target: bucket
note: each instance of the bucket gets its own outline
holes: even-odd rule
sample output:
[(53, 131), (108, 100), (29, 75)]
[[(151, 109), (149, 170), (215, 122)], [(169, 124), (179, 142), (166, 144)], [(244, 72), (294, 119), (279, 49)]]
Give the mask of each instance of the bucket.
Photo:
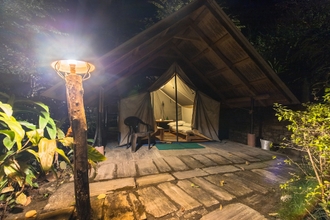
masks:
[(270, 150), (271, 146), (272, 146), (272, 142), (267, 140), (260, 139), (261, 144), (261, 148), (264, 150)]

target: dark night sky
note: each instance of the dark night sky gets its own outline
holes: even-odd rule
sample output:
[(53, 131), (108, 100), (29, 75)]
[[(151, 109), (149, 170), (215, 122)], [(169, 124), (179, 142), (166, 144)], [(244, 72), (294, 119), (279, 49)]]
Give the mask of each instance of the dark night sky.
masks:
[[(154, 17), (156, 10), (155, 6), (147, 0), (122, 0), (114, 1), (110, 4), (105, 0), (95, 0), (91, 1), (83, 0), (68, 0), (66, 5), (71, 10), (67, 13), (56, 16), (56, 24), (59, 29), (66, 31), (70, 33), (70, 39), (62, 40), (69, 43), (60, 51), (64, 51), (72, 45), (76, 48), (93, 48), (93, 56), (101, 56), (122, 43), (126, 41), (143, 30), (145, 25), (142, 21), (146, 18)], [(250, 25), (260, 29), (272, 20), (274, 15), (270, 13), (271, 9), (279, 0), (218, 0), (224, 8), (226, 13), (236, 17), (240, 20), (242, 24), (246, 26)], [(80, 55), (85, 53), (84, 57), (89, 56), (84, 52), (79, 51)], [(242, 31), (248, 33), (247, 29)], [(91, 49), (87, 51), (91, 54)], [(62, 54), (61, 56), (66, 56)]]
[(112, 4), (108, 4), (104, 1), (93, 1), (93, 3), (86, 1), (74, 1), (70, 0), (68, 3), (68, 7), (70, 8), (69, 12), (57, 18), (57, 27), (68, 32), (76, 38), (84, 38), (93, 45), (99, 55), (104, 54), (114, 47), (117, 46), (143, 30), (144, 26), (142, 19), (153, 16), (155, 12), (154, 6), (147, 1), (149, 0), (135, 0), (115, 1)]

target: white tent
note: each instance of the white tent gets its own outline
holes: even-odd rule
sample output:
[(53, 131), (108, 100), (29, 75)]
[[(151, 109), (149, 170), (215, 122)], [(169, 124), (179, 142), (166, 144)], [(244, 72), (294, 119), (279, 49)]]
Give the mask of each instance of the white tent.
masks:
[(176, 121), (184, 119), (186, 121), (191, 123), (193, 130), (197, 130), (201, 134), (211, 140), (219, 141), (218, 135), (219, 125), (219, 121), (220, 103), (212, 99), (198, 90), (198, 87), (192, 84), (188, 77), (175, 62), (148, 90), (147, 92), (131, 96), (120, 100), (119, 107), (119, 117), (120, 145), (125, 144), (127, 140), (128, 128), (124, 123), (125, 118), (131, 116), (137, 116), (145, 122), (152, 125), (157, 129), (155, 119), (172, 119)]

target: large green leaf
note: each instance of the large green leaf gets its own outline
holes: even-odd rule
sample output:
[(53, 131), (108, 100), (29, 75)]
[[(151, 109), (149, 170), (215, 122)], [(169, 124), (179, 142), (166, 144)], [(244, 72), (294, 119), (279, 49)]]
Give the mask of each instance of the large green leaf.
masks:
[(44, 135), (44, 130), (42, 129), (36, 129), (38, 130), (34, 130), (26, 132), (26, 134), (33, 146), (37, 146), (40, 140)]
[(0, 112), (0, 121), (2, 121), (7, 124), (8, 127), (14, 132), (15, 132), (15, 139), (17, 146), (19, 150), (21, 149), (22, 145), (21, 141), (22, 141), (25, 135), (25, 132), (21, 125), (13, 116), (9, 116), (2, 112)]
[(3, 166), (4, 170), (4, 173), (10, 178), (14, 180), (18, 183), (20, 187), (22, 187), (24, 183), (24, 178), (19, 171), (20, 168), (18, 167), (17, 163), (11, 162), (10, 164), (6, 165)]
[(48, 171), (51, 169), (53, 162), (54, 156), (57, 146), (56, 140), (51, 140), (44, 138), (42, 138), (39, 143), (38, 146), (38, 154), (40, 159), (40, 163), (42, 168), (44, 171)]
[(43, 103), (39, 102), (33, 102), (43, 108), (45, 111), (49, 113), (49, 107)]
[(12, 107), (8, 104), (7, 104), (0, 102), (0, 107), (4, 113), (8, 116), (12, 116), (13, 112)]
[(100, 162), (106, 160), (106, 157), (98, 151), (93, 147), (89, 145), (88, 146), (88, 159), (89, 159), (96, 162)]
[(47, 127), (46, 128), (49, 135), (50, 139), (55, 139), (56, 137), (57, 132), (56, 125), (53, 119), (51, 118), (49, 118)]
[(64, 159), (71, 168), (73, 171), (73, 168), (69, 159), (66, 155), (64, 151), (62, 149), (56, 148), (56, 152), (64, 158)]
[(59, 142), (63, 144), (63, 146), (67, 147), (71, 147), (72, 149), (73, 145), (73, 137), (65, 137), (61, 139), (59, 139)]
[(40, 113), (41, 115), (39, 117), (39, 127), (40, 129), (44, 129), (47, 125), (50, 117), (49, 113), (44, 111), (41, 111)]
[(3, 142), (4, 146), (8, 149), (6, 150), (11, 150), (15, 143), (15, 133), (13, 131), (9, 130), (0, 130), (0, 133), (5, 135), (6, 136), (3, 140)]
[(58, 139), (62, 139), (65, 138), (65, 134), (60, 128), (56, 128), (57, 130), (57, 137)]
[(20, 124), (25, 127), (31, 130), (35, 130), (36, 129), (36, 125), (33, 124), (29, 122), (25, 121), (19, 121)]

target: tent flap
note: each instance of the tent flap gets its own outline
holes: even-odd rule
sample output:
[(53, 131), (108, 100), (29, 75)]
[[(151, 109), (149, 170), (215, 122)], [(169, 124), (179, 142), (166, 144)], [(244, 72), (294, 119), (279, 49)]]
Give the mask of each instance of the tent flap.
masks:
[[(141, 94), (135, 95), (125, 98), (121, 99), (119, 105), (119, 125), (120, 137), (120, 141), (119, 145), (123, 145), (127, 143), (127, 137), (129, 130), (128, 125), (127, 127), (124, 123), (125, 118), (126, 118), (130, 116), (134, 116), (139, 117), (142, 121), (155, 127), (156, 126), (153, 111), (153, 109), (151, 105), (151, 100), (150, 93), (143, 93)], [(142, 130), (144, 126), (143, 125)]]
[(212, 99), (206, 95), (200, 92), (197, 92), (193, 109), (192, 127), (205, 136), (213, 140), (220, 141), (218, 136), (219, 126), (219, 122), (220, 104), (219, 102)]

